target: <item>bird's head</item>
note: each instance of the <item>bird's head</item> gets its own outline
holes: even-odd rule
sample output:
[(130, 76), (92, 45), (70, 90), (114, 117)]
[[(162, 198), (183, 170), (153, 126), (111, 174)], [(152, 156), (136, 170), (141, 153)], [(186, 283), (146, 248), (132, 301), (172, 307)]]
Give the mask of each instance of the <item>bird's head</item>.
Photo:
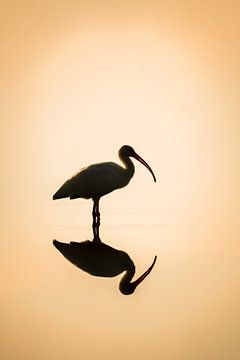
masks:
[(132, 157), (130, 156), (134, 157), (135, 153), (134, 148), (129, 145), (125, 145), (121, 147), (119, 151), (119, 155), (121, 156), (122, 155), (128, 157)]
[(133, 292), (134, 294), (134, 292), (136, 288), (137, 287), (132, 284), (134, 283), (129, 283), (127, 286), (123, 287), (121, 287), (119, 288), (122, 294), (125, 295), (131, 295)]
[(125, 159), (131, 157), (135, 158), (137, 160), (141, 163), (149, 170), (152, 175), (155, 182), (156, 182), (156, 178), (151, 168), (146, 162), (146, 161), (141, 158), (135, 151), (132, 147), (128, 145), (125, 145), (121, 147), (119, 151), (119, 155), (120, 159)]

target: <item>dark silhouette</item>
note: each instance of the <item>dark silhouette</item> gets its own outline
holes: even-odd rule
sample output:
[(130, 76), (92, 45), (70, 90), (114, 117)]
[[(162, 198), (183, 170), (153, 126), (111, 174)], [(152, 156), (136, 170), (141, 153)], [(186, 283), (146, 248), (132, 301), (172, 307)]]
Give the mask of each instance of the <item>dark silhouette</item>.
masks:
[(94, 240), (100, 242), (99, 232), (100, 222), (99, 201), (101, 197), (113, 191), (113, 190), (121, 188), (127, 185), (134, 174), (134, 165), (130, 158), (133, 157), (144, 165), (151, 173), (155, 182), (156, 180), (155, 175), (150, 167), (134, 150), (131, 146), (125, 145), (120, 148), (119, 152), (119, 156), (125, 167), (124, 167), (112, 162), (107, 162), (98, 164), (94, 164), (86, 168), (84, 168), (77, 174), (65, 182), (53, 196), (53, 200), (69, 197), (70, 199), (81, 198), (87, 199), (92, 198), (93, 202), (93, 209), (92, 213), (93, 219), (93, 226), (92, 224)]
[(153, 263), (138, 279), (132, 282), (131, 281), (135, 273), (135, 265), (127, 253), (123, 251), (115, 249), (99, 241), (91, 241), (87, 240), (79, 243), (77, 242), (63, 243), (56, 240), (52, 240), (54, 245), (62, 254), (65, 258), (82, 270), (94, 276), (105, 277), (113, 277), (118, 275), (123, 272), (125, 273), (119, 284), (119, 289), (123, 295), (127, 295), (132, 294), (136, 288), (145, 278), (149, 274), (153, 268), (157, 258), (157, 256), (155, 256)]

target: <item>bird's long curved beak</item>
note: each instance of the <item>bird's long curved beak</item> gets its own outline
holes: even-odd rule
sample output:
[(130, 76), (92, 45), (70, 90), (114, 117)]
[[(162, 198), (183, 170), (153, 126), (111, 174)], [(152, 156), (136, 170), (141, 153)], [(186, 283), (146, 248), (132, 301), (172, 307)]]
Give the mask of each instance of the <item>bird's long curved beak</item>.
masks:
[(141, 163), (149, 170), (153, 177), (154, 181), (155, 182), (156, 182), (156, 178), (151, 168), (146, 162), (146, 161), (141, 158), (137, 153), (133, 153), (135, 154), (133, 155), (132, 156)]
[(156, 257), (155, 255), (154, 260), (152, 264), (146, 271), (147, 272), (143, 272), (145, 273), (141, 275), (138, 279), (131, 283), (134, 287), (135, 288), (141, 283), (152, 270), (156, 262), (157, 258), (157, 255)]

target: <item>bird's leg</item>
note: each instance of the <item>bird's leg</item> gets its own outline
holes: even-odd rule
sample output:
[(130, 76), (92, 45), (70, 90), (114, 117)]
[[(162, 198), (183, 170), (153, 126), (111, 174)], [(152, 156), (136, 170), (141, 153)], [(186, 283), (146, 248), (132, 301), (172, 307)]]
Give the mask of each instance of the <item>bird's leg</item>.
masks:
[(96, 202), (96, 216), (97, 222), (96, 220), (97, 234), (100, 241), (99, 235), (100, 219), (99, 203), (99, 197)]
[(92, 214), (93, 218), (93, 224), (92, 224), (94, 239), (93, 237), (93, 242), (101, 242), (99, 235), (100, 218), (99, 205), (99, 198), (94, 198), (93, 201), (93, 210)]
[(94, 239), (92, 239), (96, 242), (101, 242), (99, 235), (100, 218), (99, 205), (99, 198), (95, 199), (94, 200), (94, 212), (93, 225)]
[(93, 237), (94, 235), (93, 241), (95, 241), (97, 237), (96, 230), (96, 213), (95, 202), (93, 199), (93, 209), (92, 213), (93, 221), (92, 225), (93, 233)]

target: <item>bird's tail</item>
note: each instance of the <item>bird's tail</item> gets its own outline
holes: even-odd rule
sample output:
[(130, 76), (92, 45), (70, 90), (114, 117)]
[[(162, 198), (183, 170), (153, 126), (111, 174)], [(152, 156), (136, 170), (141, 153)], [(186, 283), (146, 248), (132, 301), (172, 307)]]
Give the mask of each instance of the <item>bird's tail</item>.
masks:
[(53, 195), (52, 199), (53, 197), (53, 200), (60, 199), (66, 197), (67, 197), (69, 196), (65, 194), (61, 191), (59, 190)]
[(67, 250), (68, 247), (69, 249), (69, 244), (60, 242), (55, 239), (53, 240), (53, 244), (61, 253)]

